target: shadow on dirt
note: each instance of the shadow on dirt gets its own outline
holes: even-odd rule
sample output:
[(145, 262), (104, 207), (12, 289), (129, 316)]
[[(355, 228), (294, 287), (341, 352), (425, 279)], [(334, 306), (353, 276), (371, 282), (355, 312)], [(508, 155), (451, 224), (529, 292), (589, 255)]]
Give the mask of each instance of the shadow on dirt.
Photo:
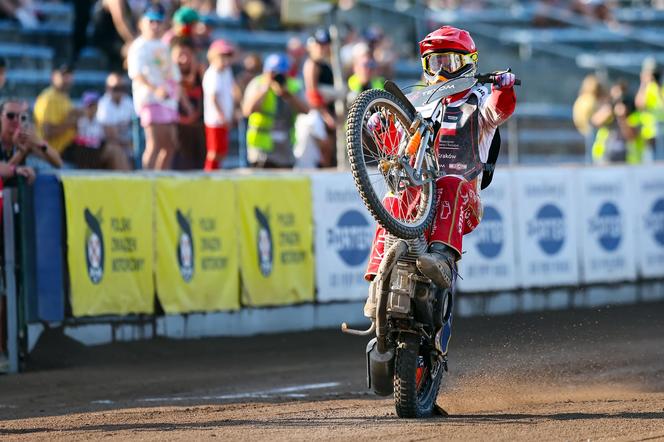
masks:
[(400, 426), (406, 423), (413, 425), (420, 424), (424, 425), (434, 423), (439, 424), (464, 425), (478, 423), (534, 425), (547, 420), (560, 421), (577, 420), (630, 419), (655, 420), (664, 419), (664, 412), (623, 412), (619, 413), (569, 413), (535, 414), (506, 413), (467, 415), (457, 415), (427, 419), (398, 419), (395, 415), (381, 416), (326, 418), (289, 418), (264, 420), (242, 419), (227, 419), (197, 423), (136, 423), (85, 425), (78, 427), (62, 427), (54, 428), (38, 427), (19, 429), (0, 429), (0, 436), (47, 433), (52, 432), (98, 432), (109, 433), (127, 431), (175, 431), (220, 429), (225, 427), (280, 428), (320, 428), (343, 425), (354, 426), (363, 424), (380, 422), (381, 425), (396, 425)]

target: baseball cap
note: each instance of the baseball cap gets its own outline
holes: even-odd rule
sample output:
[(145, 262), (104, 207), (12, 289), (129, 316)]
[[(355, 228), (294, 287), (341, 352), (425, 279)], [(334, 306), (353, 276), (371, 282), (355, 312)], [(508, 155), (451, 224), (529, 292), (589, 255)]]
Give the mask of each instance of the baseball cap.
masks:
[(200, 21), (200, 17), (197, 11), (192, 8), (188, 7), (181, 7), (177, 10), (176, 10), (173, 16), (173, 22), (180, 24), (191, 24)]
[(153, 3), (148, 6), (143, 13), (143, 17), (151, 21), (164, 21), (165, 17), (165, 10), (163, 6), (157, 3)]
[(316, 30), (312, 36), (312, 37), (316, 43), (321, 44), (329, 44), (331, 41), (330, 35), (328, 31), (325, 29), (321, 28)]
[(53, 72), (58, 72), (62, 74), (71, 74), (75, 71), (72, 65), (67, 63), (64, 63), (59, 65), (53, 69)]
[(285, 55), (273, 53), (267, 56), (264, 63), (264, 72), (272, 72), (282, 74), (286, 74), (290, 68), (290, 64), (288, 59)]
[(83, 106), (87, 107), (98, 102), (100, 97), (98, 93), (94, 91), (87, 91), (83, 93), (82, 97), (81, 102)]
[(220, 39), (213, 41), (209, 48), (209, 53), (218, 53), (224, 55), (229, 55), (234, 53), (234, 49), (233, 45), (226, 41), (227, 40)]

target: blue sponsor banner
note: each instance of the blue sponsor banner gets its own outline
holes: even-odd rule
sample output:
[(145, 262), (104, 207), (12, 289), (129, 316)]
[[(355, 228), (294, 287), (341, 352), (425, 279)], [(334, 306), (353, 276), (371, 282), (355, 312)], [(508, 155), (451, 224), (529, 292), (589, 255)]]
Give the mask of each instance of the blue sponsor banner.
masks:
[(483, 209), (482, 221), (474, 231), (464, 237), (464, 254), (460, 263), (459, 271), (463, 279), (458, 281), (459, 290), (467, 292), (477, 292), (515, 289), (518, 285), (518, 278), (515, 253), (514, 211), (511, 188), (512, 172), (502, 168), (495, 176), (490, 186), (481, 193)]
[(581, 280), (586, 283), (611, 282), (632, 280), (636, 279), (635, 234), (635, 220), (634, 211), (630, 205), (634, 199), (630, 198), (628, 169), (622, 167), (585, 168), (579, 171), (581, 188), (578, 200), (579, 225), (578, 230), (581, 248)]
[(339, 300), (361, 300), (367, 297), (368, 284), (363, 278), (367, 265), (375, 227), (375, 222), (366, 209), (357, 191), (350, 173), (338, 173), (321, 173), (312, 176), (312, 185), (315, 233), (314, 239), (317, 291), (317, 300), (323, 302)]
[(515, 190), (518, 217), (517, 222), (518, 234), (520, 279), (524, 287), (541, 287), (561, 285), (576, 285), (579, 281), (574, 188), (577, 178), (573, 170), (564, 168), (556, 169), (544, 169), (534, 168), (516, 171)]
[(58, 177), (51, 175), (39, 175), (33, 185), (35, 225), (36, 279), (36, 288), (38, 303), (37, 315), (40, 320), (54, 322), (63, 320), (65, 307), (63, 266), (65, 246), (64, 241), (64, 219), (62, 187)]
[(639, 272), (641, 276), (648, 278), (664, 277), (664, 166), (647, 166), (632, 169), (633, 179), (636, 183), (636, 193), (639, 197), (635, 199), (637, 218), (637, 238), (636, 253)]

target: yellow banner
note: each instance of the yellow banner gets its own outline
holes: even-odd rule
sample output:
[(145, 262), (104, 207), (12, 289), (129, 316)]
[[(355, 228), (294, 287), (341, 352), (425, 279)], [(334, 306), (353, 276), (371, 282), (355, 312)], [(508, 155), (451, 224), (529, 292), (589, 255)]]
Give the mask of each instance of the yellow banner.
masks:
[(310, 182), (307, 178), (279, 177), (270, 176), (241, 179), (237, 181), (238, 199), (240, 210), (241, 231), (240, 264), (243, 286), (242, 300), (244, 305), (253, 306), (271, 306), (313, 301), (314, 297), (314, 270), (312, 253), (313, 229)]
[(239, 276), (237, 242), (237, 211), (233, 181), (207, 177), (187, 178), (158, 178), (156, 185), (157, 217), (157, 246), (156, 279), (158, 296), (166, 313), (184, 313), (198, 311), (233, 310), (239, 309)]
[(112, 314), (123, 315), (133, 313), (154, 313), (153, 261), (153, 185), (150, 179), (124, 176), (83, 177), (63, 176), (67, 228), (68, 262), (71, 290), (71, 303), (74, 317)]

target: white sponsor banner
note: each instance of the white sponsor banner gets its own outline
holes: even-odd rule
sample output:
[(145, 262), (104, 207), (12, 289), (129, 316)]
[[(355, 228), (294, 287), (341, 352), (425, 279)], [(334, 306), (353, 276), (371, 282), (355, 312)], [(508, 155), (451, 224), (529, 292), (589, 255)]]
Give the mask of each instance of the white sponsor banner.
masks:
[(576, 285), (579, 281), (577, 244), (574, 212), (577, 177), (573, 170), (562, 168), (530, 168), (515, 171), (515, 196), (517, 208), (517, 233), (520, 280), (524, 287), (541, 287), (561, 285)]
[(464, 237), (463, 244), (464, 251), (459, 270), (462, 278), (458, 282), (460, 291), (471, 292), (513, 289), (517, 287), (517, 270), (515, 252), (514, 208), (512, 201), (512, 175), (510, 170), (499, 169), (496, 174), (490, 186), (481, 192), (481, 198), (483, 206), (483, 216), (480, 224), (474, 231)]
[(629, 191), (629, 172), (625, 167), (580, 168), (580, 191), (577, 198), (579, 219), (578, 231), (581, 249), (581, 278), (584, 283), (611, 282), (631, 280), (636, 279), (635, 234), (634, 224), (636, 220), (631, 204), (633, 200)]
[(312, 176), (312, 184), (315, 236), (315, 256), (316, 278), (318, 292), (317, 301), (324, 302), (338, 300), (362, 300), (366, 298), (369, 285), (363, 278), (367, 265), (376, 223), (366, 209), (356, 188), (350, 173), (320, 173)]
[(647, 166), (634, 168), (632, 178), (635, 182), (636, 190), (634, 200), (636, 206), (637, 220), (637, 240), (635, 246), (638, 263), (639, 273), (644, 277), (659, 277), (664, 276), (664, 166)]

